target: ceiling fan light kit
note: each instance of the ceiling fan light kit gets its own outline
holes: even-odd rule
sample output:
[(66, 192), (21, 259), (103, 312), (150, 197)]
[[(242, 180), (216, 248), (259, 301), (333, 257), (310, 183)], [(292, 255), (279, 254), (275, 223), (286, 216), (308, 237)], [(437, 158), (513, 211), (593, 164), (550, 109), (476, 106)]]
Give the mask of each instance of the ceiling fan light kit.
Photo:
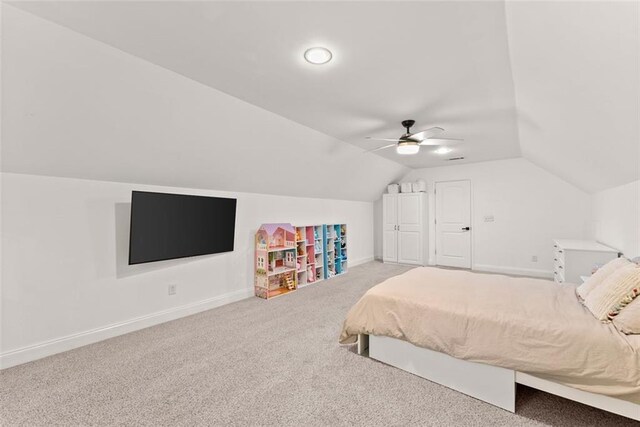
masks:
[(397, 154), (404, 155), (410, 155), (417, 154), (419, 151), (420, 147), (418, 142), (412, 142), (402, 141), (397, 144), (396, 150)]

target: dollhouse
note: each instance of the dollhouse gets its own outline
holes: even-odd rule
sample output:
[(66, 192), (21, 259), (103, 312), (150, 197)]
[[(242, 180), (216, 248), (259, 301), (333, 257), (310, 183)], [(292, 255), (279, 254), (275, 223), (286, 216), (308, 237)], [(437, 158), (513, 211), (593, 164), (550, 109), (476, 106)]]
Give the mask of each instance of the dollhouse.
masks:
[(256, 233), (255, 278), (255, 292), (256, 296), (267, 299), (288, 293), (302, 287), (345, 273), (347, 269), (347, 241), (346, 224), (295, 226), (283, 222), (283, 224), (263, 224)]
[(281, 224), (263, 224), (256, 233), (255, 274), (255, 292), (256, 296), (267, 299), (293, 291), (297, 288), (296, 271), (296, 242), (295, 229), (291, 224), (283, 223)]

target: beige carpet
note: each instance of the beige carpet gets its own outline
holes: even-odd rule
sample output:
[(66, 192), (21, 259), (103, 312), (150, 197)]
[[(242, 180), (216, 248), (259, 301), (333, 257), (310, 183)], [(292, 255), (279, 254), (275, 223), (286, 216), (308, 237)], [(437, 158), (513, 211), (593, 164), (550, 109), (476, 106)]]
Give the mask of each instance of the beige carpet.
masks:
[(510, 413), (407, 373), (355, 354), (336, 342), (346, 311), (367, 289), (386, 278), (406, 271), (407, 267), (385, 265), (374, 262), (354, 268), (346, 275), (267, 302), (254, 298), (3, 371), (0, 375), (0, 410), (2, 425), (370, 425), (473, 425), (482, 426), (547, 425), (614, 426), (634, 425), (630, 420), (524, 387), (518, 389), (517, 414)]

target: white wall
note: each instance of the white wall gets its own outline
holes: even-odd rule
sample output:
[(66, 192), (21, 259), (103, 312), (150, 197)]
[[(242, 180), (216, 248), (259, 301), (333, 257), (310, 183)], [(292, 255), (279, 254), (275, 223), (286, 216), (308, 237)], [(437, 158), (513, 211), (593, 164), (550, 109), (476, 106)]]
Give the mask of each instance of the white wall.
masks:
[(598, 241), (617, 249), (630, 258), (640, 256), (640, 180), (631, 183), (599, 192), (593, 196), (593, 201), (595, 237)]
[[(429, 263), (435, 263), (435, 234), (433, 192), (435, 182), (467, 179), (471, 181), (472, 191), (472, 223), (473, 269), (509, 273), (551, 277), (553, 265), (551, 239), (556, 238), (588, 238), (590, 229), (591, 213), (590, 195), (582, 191), (536, 166), (527, 160), (521, 158), (464, 165), (413, 170), (402, 181), (414, 181), (420, 178), (428, 182), (429, 202)], [(377, 227), (375, 257), (381, 257), (381, 238)], [(380, 204), (375, 203), (375, 223), (381, 214)], [(493, 215), (495, 222), (483, 222), (486, 215)], [(539, 257), (537, 262), (532, 261), (533, 256)]]
[[(373, 259), (373, 203), (212, 191), (2, 173), (2, 337), (1, 350), (3, 367), (22, 362), (239, 299), (252, 295), (253, 272), (252, 265), (254, 232), (262, 222), (291, 222), (298, 225), (317, 223), (344, 223), (348, 224), (350, 264)], [(238, 201), (234, 252), (132, 266), (127, 266), (130, 195), (133, 189), (206, 195), (237, 197)], [(168, 296), (168, 284), (177, 284), (177, 296)]]

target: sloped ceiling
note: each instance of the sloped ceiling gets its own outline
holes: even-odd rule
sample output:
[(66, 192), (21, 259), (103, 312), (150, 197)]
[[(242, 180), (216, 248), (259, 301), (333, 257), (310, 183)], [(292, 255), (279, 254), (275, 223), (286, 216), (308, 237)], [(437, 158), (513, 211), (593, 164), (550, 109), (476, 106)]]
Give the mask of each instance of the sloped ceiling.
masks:
[(569, 182), (589, 191), (597, 191), (640, 179), (640, 71), (639, 2), (508, 2), (507, 7), (508, 34), (515, 87), (517, 109), (520, 113), (519, 138), (523, 156)]
[(377, 156), (363, 155), (363, 150), (243, 101), (31, 14), (9, 6), (3, 7), (2, 116), (2, 171), (9, 172), (135, 183), (297, 196), (371, 201), (379, 198), (386, 185), (407, 173), (406, 167)]
[[(591, 192), (638, 179), (638, 157), (627, 154), (640, 151), (638, 128), (638, 3), (600, 2), (373, 2), (52, 2), (19, 2), (16, 6), (66, 27), (318, 131), (337, 144), (372, 148), (380, 145), (363, 139), (368, 135), (395, 137), (401, 132), (399, 121), (408, 117), (417, 120), (417, 129), (436, 125), (444, 127), (448, 136), (466, 139), (451, 156), (465, 156), (464, 163), (523, 156), (581, 188)], [(425, 149), (418, 156), (402, 157), (389, 150), (350, 159), (351, 163), (361, 165), (382, 157), (412, 168), (446, 165), (446, 160)], [(334, 61), (323, 67), (308, 65), (301, 59), (304, 48), (321, 44), (334, 50)], [(246, 144), (258, 145), (259, 137)]]
[[(445, 128), (448, 136), (467, 139), (468, 143), (450, 156), (467, 156), (471, 162), (519, 156), (513, 88), (509, 62), (504, 5), (497, 2), (178, 2), (21, 2), (18, 6), (84, 34), (336, 138), (370, 150), (388, 144), (364, 140), (366, 136), (397, 137), (404, 132), (399, 122), (408, 118), (417, 120), (415, 131), (437, 125)], [(420, 155), (399, 157), (392, 148), (369, 156), (380, 155), (410, 167), (442, 165), (445, 160), (425, 149)], [(323, 44), (333, 49), (334, 59), (326, 68), (305, 63), (302, 56), (305, 48)]]

